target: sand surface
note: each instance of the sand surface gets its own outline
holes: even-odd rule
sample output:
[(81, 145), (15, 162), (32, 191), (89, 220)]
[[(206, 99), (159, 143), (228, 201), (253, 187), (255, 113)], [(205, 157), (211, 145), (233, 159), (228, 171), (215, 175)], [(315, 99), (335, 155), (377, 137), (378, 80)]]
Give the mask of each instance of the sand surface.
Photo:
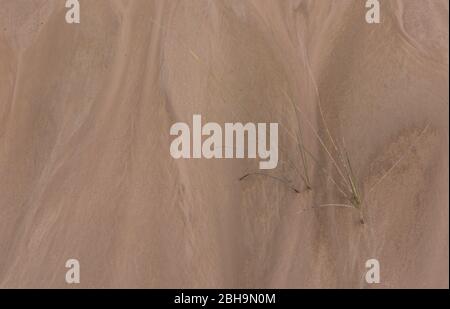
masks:
[[(0, 287), (73, 287), (65, 283), (65, 261), (74, 257), (81, 263), (81, 283), (76, 287), (203, 288), (417, 288), (449, 288), (449, 141), (448, 0), (392, 0), (382, 1), (381, 24), (366, 24), (365, 0), (237, 0), (223, 1), (81, 0), (81, 24), (66, 24), (64, 0), (0, 0)], [(169, 154), (171, 125), (178, 121), (191, 122), (193, 113), (215, 122), (279, 122), (279, 167), (266, 173), (289, 182), (258, 175), (239, 180), (244, 174), (258, 171), (258, 162), (250, 159), (220, 160), (174, 160)], [(361, 204), (365, 224), (360, 224), (361, 211), (343, 207), (317, 207), (326, 204), (348, 204), (329, 177), (339, 178), (339, 174), (314, 132), (320, 135), (334, 159), (339, 157), (327, 132), (341, 148), (345, 144), (363, 200)], [(296, 138), (300, 129), (311, 156), (307, 164), (312, 190), (307, 190), (302, 175), (304, 169)], [(380, 261), (381, 284), (371, 286), (365, 282), (365, 261), (372, 258)]]

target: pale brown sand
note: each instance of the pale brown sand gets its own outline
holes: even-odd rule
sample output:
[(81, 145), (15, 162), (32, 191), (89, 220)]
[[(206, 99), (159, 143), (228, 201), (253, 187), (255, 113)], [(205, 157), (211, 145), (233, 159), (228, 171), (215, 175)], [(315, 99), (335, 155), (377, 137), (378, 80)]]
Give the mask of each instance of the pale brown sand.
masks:
[[(448, 0), (424, 0), (382, 1), (382, 24), (366, 24), (364, 0), (315, 0), (193, 1), (109, 0), (81, 1), (81, 25), (66, 25), (64, 0), (0, 0), (0, 287), (70, 287), (65, 282), (65, 260), (75, 258), (81, 262), (81, 284), (77, 287), (215, 287), (255, 287), (280, 288), (319, 287), (372, 288), (364, 281), (366, 259), (377, 258), (381, 265), (381, 283), (375, 287), (449, 287), (448, 142)], [(195, 112), (212, 122), (280, 122), (280, 164), (270, 174), (289, 179), (303, 193), (297, 194), (280, 182), (258, 176), (239, 181), (240, 176), (258, 169), (256, 160), (174, 160), (169, 154), (169, 127), (176, 121), (190, 122)], [(322, 169), (332, 170), (331, 162), (308, 126), (303, 124), (305, 143), (319, 160), (319, 165), (309, 160), (313, 191), (304, 191), (305, 186), (292, 164), (301, 170), (301, 157), (291, 136), (298, 128), (288, 94), (325, 138), (326, 132), (318, 108), (319, 98), (330, 130), (337, 141), (344, 139), (363, 193), (365, 225), (360, 225), (358, 211), (345, 208), (310, 208), (323, 203), (345, 203), (333, 185), (323, 176)]]

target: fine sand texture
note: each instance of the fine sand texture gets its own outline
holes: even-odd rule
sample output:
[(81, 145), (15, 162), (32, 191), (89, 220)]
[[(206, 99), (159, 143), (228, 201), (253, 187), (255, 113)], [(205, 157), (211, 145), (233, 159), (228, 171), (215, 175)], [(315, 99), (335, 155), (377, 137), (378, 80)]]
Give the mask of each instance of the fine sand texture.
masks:
[[(447, 0), (381, 0), (381, 23), (367, 24), (365, 0), (81, 0), (81, 24), (66, 24), (64, 0), (0, 0), (0, 288), (449, 288), (449, 83), (448, 31), (449, 5)], [(276, 169), (261, 172), (255, 159), (174, 159), (170, 154), (170, 127), (177, 122), (191, 123), (194, 114), (201, 114), (205, 122), (279, 123), (279, 161)], [(79, 260), (81, 284), (68, 285), (65, 280), (67, 259)], [(365, 279), (368, 259), (380, 261), (380, 284), (368, 284)], [(348, 184), (353, 181), (358, 189), (358, 202)]]

